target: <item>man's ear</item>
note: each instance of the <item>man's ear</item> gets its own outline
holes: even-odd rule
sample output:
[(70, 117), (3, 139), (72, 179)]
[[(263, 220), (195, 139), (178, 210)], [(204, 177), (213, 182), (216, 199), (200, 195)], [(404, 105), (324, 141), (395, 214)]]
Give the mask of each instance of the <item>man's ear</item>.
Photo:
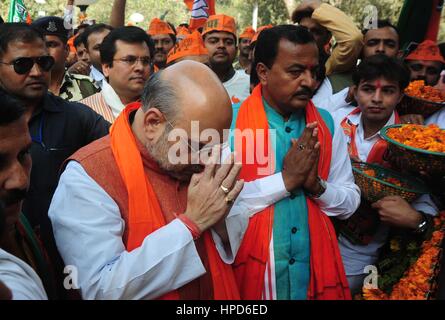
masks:
[(105, 78), (109, 78), (109, 75), (111, 67), (110, 64), (102, 64), (102, 70), (105, 77)]
[(156, 141), (159, 136), (164, 132), (164, 128), (167, 123), (166, 119), (162, 113), (156, 108), (150, 108), (144, 115), (144, 133), (147, 140), (151, 141), (155, 140)]
[(269, 71), (269, 69), (266, 65), (262, 63), (258, 63), (256, 67), (256, 71), (258, 76), (258, 78), (261, 84), (263, 85), (267, 84), (267, 75)]

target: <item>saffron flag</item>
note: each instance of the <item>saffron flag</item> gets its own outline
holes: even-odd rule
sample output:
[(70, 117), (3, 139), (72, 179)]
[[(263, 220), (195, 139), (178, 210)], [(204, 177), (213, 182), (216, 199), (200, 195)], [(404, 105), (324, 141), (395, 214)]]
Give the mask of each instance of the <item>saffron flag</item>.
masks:
[(190, 30), (195, 30), (203, 26), (209, 17), (210, 16), (215, 14), (215, 0), (183, 0), (191, 12), (190, 25)]
[(29, 24), (32, 22), (30, 15), (24, 4), (23, 0), (11, 0), (8, 18), (8, 22), (12, 22), (16, 23), (21, 22), (25, 22)]

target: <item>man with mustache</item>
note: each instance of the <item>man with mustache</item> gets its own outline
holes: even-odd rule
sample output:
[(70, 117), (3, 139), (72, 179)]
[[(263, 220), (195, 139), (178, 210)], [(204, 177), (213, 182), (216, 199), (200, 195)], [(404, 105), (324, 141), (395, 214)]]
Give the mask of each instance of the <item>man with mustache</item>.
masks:
[[(31, 155), (33, 162), (29, 192), (28, 196), (23, 205), (23, 211), (38, 234), (54, 265), (58, 276), (63, 277), (62, 266), (53, 238), (51, 224), (48, 217), (48, 208), (59, 177), (59, 169), (64, 160), (80, 148), (89, 143), (107, 134), (109, 129), (109, 123), (91, 109), (84, 105), (76, 103), (68, 102), (48, 92), (51, 68), (54, 64), (54, 60), (49, 54), (42, 34), (27, 24), (9, 23), (0, 26), (0, 87), (10, 94), (14, 96), (24, 105), (31, 116), (29, 123), (29, 128), (33, 143), (31, 147)], [(57, 284), (61, 287), (64, 280), (60, 280)]]
[[(224, 137), (223, 130), (228, 129), (232, 118), (231, 102), (220, 81), (206, 65), (192, 61), (182, 61), (151, 76), (142, 95), (142, 102), (128, 105), (115, 122), (109, 136), (97, 141), (76, 153), (67, 162), (49, 212), (54, 227), (57, 244), (66, 264), (77, 266), (80, 290), (84, 299), (238, 299), (239, 295), (231, 267), (221, 260), (217, 250), (223, 250), (227, 235), (224, 219), (244, 185), (242, 181), (237, 181), (240, 165), (234, 164), (233, 154), (217, 166)], [(211, 128), (219, 138), (213, 138), (200, 133)], [(199, 135), (192, 134), (193, 121), (199, 121)], [(178, 156), (185, 160), (177, 163)], [(197, 157), (198, 162), (190, 162)]]
[(252, 61), (250, 60), (251, 54), (251, 49), (250, 45), (253, 38), (255, 34), (255, 30), (249, 26), (240, 34), (239, 39), (239, 53), (238, 58), (234, 65), (235, 70), (245, 70), (246, 72), (250, 69)]
[(430, 40), (426, 40), (418, 45), (416, 49), (405, 58), (405, 61), (411, 72), (411, 81), (418, 80), (424, 80), (426, 85), (435, 86), (438, 82), (440, 78), (440, 74), (443, 69), (445, 65), (445, 61), (443, 57), (437, 44)]
[[(312, 93), (315, 88), (317, 72), (319, 66), (318, 47), (313, 37), (306, 28), (300, 26), (282, 25), (262, 31), (257, 41), (252, 72), (256, 72), (260, 83), (240, 108), (235, 108), (233, 124), (235, 141), (233, 148), (242, 158), (243, 168), (239, 176), (247, 182), (257, 181), (276, 174), (280, 175), (287, 193), (279, 200), (251, 218), (233, 264), (242, 299), (256, 300), (261, 299), (271, 300), (276, 299), (290, 300), (323, 299), (335, 300), (351, 298), (338, 246), (336, 235), (329, 217), (346, 219), (353, 214), (360, 202), (360, 195), (352, 174), (345, 138), (327, 111), (315, 107), (311, 101)], [(269, 146), (267, 154), (256, 149), (257, 155), (252, 164), (248, 162), (252, 147), (257, 145)], [(254, 139), (245, 139), (240, 133), (247, 129), (253, 130)], [(228, 227), (229, 235), (233, 231)], [(230, 242), (236, 248), (237, 244)]]
[(69, 51), (69, 45), (67, 44), (68, 32), (64, 25), (64, 21), (61, 17), (49, 16), (33, 21), (32, 26), (38, 29), (45, 36), (45, 40), (49, 53), (55, 60), (54, 66), (51, 71), (50, 90), (52, 93), (68, 101), (79, 101), (92, 95), (98, 92), (98, 88), (93, 84), (93, 80), (89, 77), (72, 73), (66, 70), (66, 62)]
[(238, 103), (245, 100), (250, 94), (249, 84), (251, 80), (244, 70), (240, 70), (236, 71), (233, 66), (237, 51), (236, 24), (234, 18), (224, 15), (214, 15), (209, 17), (203, 29), (202, 34), (205, 45), (209, 52), (210, 67), (215, 72), (227, 91), (233, 103)]
[(49, 294), (53, 294), (53, 283), (48, 261), (44, 258), (45, 254), (31, 228), (27, 220), (21, 213), (22, 204), (30, 184), (31, 158), (30, 154), (31, 142), (28, 126), (29, 114), (19, 101), (0, 89), (0, 194), (0, 299), (6, 298), (18, 300), (36, 300), (47, 299), (47, 295), (43, 286), (42, 279)]
[(124, 108), (125, 105), (139, 100), (146, 82), (152, 71), (152, 59), (154, 52), (154, 47), (153, 42), (147, 34), (141, 29), (137, 27), (120, 27), (112, 31), (103, 41), (100, 49), (102, 65), (102, 69), (106, 80), (103, 84), (102, 91), (81, 101), (81, 103), (85, 104), (101, 115), (112, 124)]
[(174, 29), (170, 24), (161, 20), (155, 17), (151, 22), (149, 28), (147, 32), (150, 35), (154, 42), (155, 50), (153, 58), (155, 66), (159, 69), (165, 69), (167, 62), (167, 56), (169, 52), (174, 46), (176, 43), (176, 33)]

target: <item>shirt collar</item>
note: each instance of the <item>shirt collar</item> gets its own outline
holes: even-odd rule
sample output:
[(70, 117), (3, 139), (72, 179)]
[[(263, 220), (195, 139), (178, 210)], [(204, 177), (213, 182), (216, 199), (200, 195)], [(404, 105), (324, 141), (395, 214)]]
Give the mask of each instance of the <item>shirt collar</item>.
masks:
[(102, 72), (101, 72), (98, 70), (93, 66), (91, 66), (91, 68), (90, 77), (94, 79), (97, 82), (99, 82), (105, 79), (105, 77)]
[[(350, 123), (358, 127), (358, 129), (357, 133), (362, 135), (363, 137), (364, 135), (364, 134), (362, 122), (362, 114), (360, 111), (360, 113), (349, 115), (347, 117)], [(395, 113), (393, 112), (391, 116), (387, 122), (384, 127), (395, 124)], [(367, 140), (371, 140), (375, 138), (376, 136), (380, 135), (380, 131), (374, 135), (366, 139)]]

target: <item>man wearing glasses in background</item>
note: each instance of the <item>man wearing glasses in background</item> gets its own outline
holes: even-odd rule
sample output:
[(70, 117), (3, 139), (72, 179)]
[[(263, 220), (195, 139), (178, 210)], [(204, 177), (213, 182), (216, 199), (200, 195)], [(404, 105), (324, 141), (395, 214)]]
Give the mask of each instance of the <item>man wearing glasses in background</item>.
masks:
[(102, 117), (84, 105), (68, 102), (48, 92), (50, 73), (55, 61), (49, 54), (42, 34), (26, 24), (18, 23), (7, 23), (0, 26), (0, 87), (23, 103), (32, 116), (29, 122), (29, 128), (33, 143), (31, 149), (31, 155), (33, 163), (29, 193), (23, 207), (23, 211), (47, 250), (58, 276), (57, 285), (61, 287), (63, 283), (62, 264), (55, 245), (51, 225), (47, 215), (50, 202), (58, 181), (60, 167), (64, 160), (80, 148), (103, 136), (108, 133), (109, 125)]
[(100, 50), (103, 73), (107, 80), (103, 82), (103, 87), (101, 92), (96, 94), (81, 101), (100, 114), (108, 121), (112, 123), (122, 111), (127, 104), (137, 101), (140, 99), (144, 86), (152, 71), (151, 59), (154, 52), (154, 45), (152, 39), (142, 29), (135, 27), (121, 27), (113, 30), (104, 40)]

